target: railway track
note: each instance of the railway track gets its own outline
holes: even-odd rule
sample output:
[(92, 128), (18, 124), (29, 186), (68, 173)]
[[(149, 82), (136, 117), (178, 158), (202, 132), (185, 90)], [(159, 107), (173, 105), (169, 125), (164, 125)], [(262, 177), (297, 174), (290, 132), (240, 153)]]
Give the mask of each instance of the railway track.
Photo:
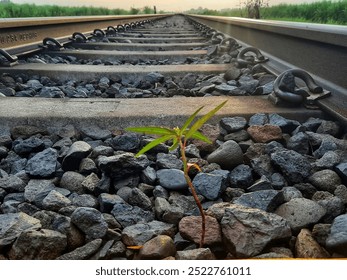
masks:
[[(19, 247), (24, 239), (14, 243), (22, 232), (4, 241), (0, 233), (0, 258), (98, 258), (149, 258), (142, 252), (138, 253), (125, 246), (142, 245), (147, 241), (136, 236), (136, 230), (155, 231), (152, 236), (182, 234), (187, 240), (195, 241), (188, 229), (176, 230), (181, 219), (195, 212), (187, 193), (176, 197), (172, 190), (181, 191), (181, 186), (166, 186), (165, 178), (159, 179), (160, 169), (180, 169), (180, 162), (175, 154), (169, 154), (165, 145), (157, 150), (165, 155), (148, 154), (148, 163), (130, 162), (129, 153), (135, 152), (150, 139), (123, 132), (126, 127), (148, 125), (179, 126), (199, 105), (211, 109), (226, 99), (226, 104), (209, 123), (221, 125), (206, 131), (221, 146), (230, 141), (236, 145), (238, 156), (223, 155), (221, 160), (213, 161), (209, 155), (215, 152), (216, 147), (196, 145), (202, 157), (192, 150), (190, 156), (197, 159), (205, 175), (216, 168), (214, 175), (220, 179), (220, 193), (213, 195), (205, 190), (202, 183), (200, 193), (205, 201), (205, 209), (218, 202), (235, 202), (241, 205), (276, 213), (288, 221), (289, 227), (278, 220), (284, 236), (278, 236), (265, 225), (260, 225), (272, 241), (263, 239), (259, 248), (238, 247), (228, 236), (231, 230), (224, 225), (222, 238), (228, 249), (221, 248), (221, 239), (210, 241), (206, 258), (248, 258), (271, 252), (272, 242), (280, 242), (282, 248), (272, 257), (344, 257), (345, 240), (337, 245), (326, 230), (324, 242), (317, 243), (319, 254), (305, 255), (307, 250), (290, 247), (290, 235), (301, 241), (300, 230), (306, 228), (319, 234), (319, 223), (333, 224), (335, 217), (345, 216), (347, 201), (346, 175), (347, 147), (345, 137), (347, 120), (346, 65), (347, 32), (345, 26), (334, 30), (313, 25), (294, 28), (284, 24), (215, 17), (154, 15), (114, 18), (89, 18), (76, 23), (80, 19), (48, 19), (47, 27), (35, 20), (0, 22), (0, 138), (0, 223), (9, 224), (8, 219), (23, 219), (6, 214), (23, 212), (44, 223), (47, 215), (59, 216), (80, 229), (68, 227), (61, 232), (70, 238), (61, 251), (52, 252), (48, 249), (30, 256)], [(291, 198), (297, 198), (295, 209), (302, 209), (295, 216), (307, 212), (318, 214), (299, 225), (287, 215)], [(85, 215), (94, 221), (97, 233), (92, 233), (80, 222), (79, 215)], [(74, 255), (76, 248), (88, 245), (91, 241), (97, 248), (88, 255)], [(176, 251), (190, 245), (176, 236)], [(151, 223), (148, 229), (136, 229), (136, 223)], [(208, 210), (211, 216), (218, 217), (218, 208)], [(222, 160), (229, 156), (236, 162), (229, 164)], [(53, 223), (43, 228), (54, 231)], [(248, 178), (233, 178), (241, 173)], [(71, 240), (71, 230), (78, 240)], [(185, 259), (183, 252), (175, 258)], [(218, 163), (220, 167), (212, 167), (211, 162)], [(114, 215), (100, 217), (102, 212)], [(35, 184), (40, 184), (40, 190), (35, 190)], [(51, 246), (43, 240), (41, 246)], [(332, 184), (330, 188), (320, 182)], [(307, 202), (312, 209), (305, 209)], [(135, 186), (136, 192), (128, 191)], [(167, 224), (154, 224), (159, 221)]]

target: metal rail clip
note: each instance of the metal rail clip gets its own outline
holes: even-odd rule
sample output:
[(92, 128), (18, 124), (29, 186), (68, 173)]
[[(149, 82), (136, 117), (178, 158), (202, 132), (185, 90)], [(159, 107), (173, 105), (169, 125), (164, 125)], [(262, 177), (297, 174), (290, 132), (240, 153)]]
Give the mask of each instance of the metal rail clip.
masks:
[(5, 66), (9, 67), (18, 64), (18, 60), (17, 56), (11, 55), (6, 51), (2, 49), (0, 49), (0, 64), (1, 66)]
[[(291, 69), (284, 72), (277, 77), (274, 83), (274, 92), (269, 95), (269, 99), (277, 105), (299, 105), (303, 104), (305, 107), (314, 109), (316, 108), (315, 101), (330, 96), (332, 92), (325, 90), (321, 87), (315, 83), (314, 79), (306, 71), (299, 69)], [(298, 87), (296, 83), (295, 78), (301, 79), (306, 85), (302, 87)]]
[[(260, 50), (254, 47), (247, 47), (243, 49), (242, 49), (238, 55), (237, 58), (237, 62), (240, 68), (241, 67), (247, 67), (248, 64), (250, 64), (254, 65), (259, 63), (263, 63), (269, 60), (267, 59), (269, 58), (265, 58), (261, 52), (260, 51)], [(253, 55), (246, 55), (250, 53), (255, 54)]]
[(43, 39), (43, 45), (39, 45), (44, 48), (48, 48), (49, 50), (58, 51), (62, 50), (64, 49), (63, 45), (62, 45), (54, 38), (47, 37)]
[(71, 39), (70, 37), (69, 39), (77, 43), (84, 43), (89, 39), (82, 33), (78, 32), (74, 32)]

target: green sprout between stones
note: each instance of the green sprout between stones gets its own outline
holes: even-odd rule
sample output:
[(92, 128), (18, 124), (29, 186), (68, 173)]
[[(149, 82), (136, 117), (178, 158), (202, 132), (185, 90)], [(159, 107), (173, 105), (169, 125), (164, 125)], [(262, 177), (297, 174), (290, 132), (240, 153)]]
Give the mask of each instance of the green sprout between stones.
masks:
[(211, 144), (211, 140), (201, 133), (198, 130), (226, 104), (226, 100), (205, 115), (193, 123), (198, 113), (205, 107), (203, 106), (199, 108), (189, 117), (181, 128), (177, 127), (172, 129), (154, 126), (144, 127), (130, 127), (125, 130), (138, 133), (142, 133), (160, 136), (143, 147), (135, 156), (138, 157), (156, 146), (167, 141), (171, 140), (172, 144), (169, 150), (172, 151), (179, 147), (183, 164), (183, 168), (184, 176), (200, 212), (202, 222), (202, 226), (200, 243), (200, 247), (203, 247), (205, 235), (205, 227), (206, 220), (204, 211), (188, 173), (190, 168), (194, 167), (201, 172), (200, 167), (196, 164), (189, 164), (185, 152), (188, 139), (196, 139)]

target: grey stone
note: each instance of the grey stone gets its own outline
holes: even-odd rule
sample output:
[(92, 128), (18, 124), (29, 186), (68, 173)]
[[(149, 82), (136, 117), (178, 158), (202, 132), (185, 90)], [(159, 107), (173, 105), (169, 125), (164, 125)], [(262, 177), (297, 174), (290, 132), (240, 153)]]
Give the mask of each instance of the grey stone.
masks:
[(41, 229), (41, 224), (39, 220), (32, 217), (22, 212), (17, 213), (0, 214), (0, 249), (4, 246), (12, 244), (21, 233), (28, 230), (37, 230)]
[(100, 180), (98, 176), (94, 173), (91, 173), (91, 174), (84, 178), (84, 179), (81, 184), (84, 189), (87, 193), (91, 193), (97, 195), (101, 194), (100, 193), (98, 187)]
[(5, 159), (1, 160), (0, 167), (8, 173), (14, 175), (24, 170), (27, 163), (27, 159), (21, 157), (12, 151), (9, 151), (8, 155)]
[(107, 193), (103, 193), (99, 195), (98, 199), (100, 206), (100, 211), (104, 213), (111, 213), (112, 210), (114, 205), (119, 199), (120, 198), (116, 195)]
[(331, 121), (323, 120), (318, 128), (316, 132), (322, 134), (327, 134), (331, 135), (335, 137), (339, 134), (340, 128), (339, 124), (336, 122)]
[(258, 113), (253, 115), (252, 115), (249, 120), (248, 124), (249, 126), (256, 125), (264, 125), (268, 123), (269, 121), (267, 114), (263, 113)]
[(282, 190), (283, 195), (285, 203), (286, 202), (287, 202), (294, 198), (302, 198), (303, 196), (302, 194), (297, 188), (293, 187), (284, 187)]
[(284, 203), (284, 200), (283, 193), (275, 190), (259, 190), (261, 191), (256, 191), (249, 193), (242, 194), (242, 195), (235, 200), (234, 199), (233, 203), (247, 207), (260, 209), (261, 210), (268, 212), (273, 212), (279, 206)]
[(161, 169), (157, 171), (157, 176), (159, 184), (163, 187), (169, 190), (184, 190), (188, 188), (188, 187), (183, 171), (176, 169)]
[(114, 153), (114, 151), (112, 147), (106, 146), (101, 145), (101, 146), (94, 147), (90, 155), (90, 158), (95, 159), (99, 157), (97, 156), (112, 156)]
[(326, 213), (322, 219), (321, 221), (324, 223), (332, 223), (334, 219), (335, 218), (340, 215), (344, 213), (346, 209), (343, 202), (342, 202), (340, 198), (336, 197), (331, 197), (320, 200), (316, 202), (323, 207), (326, 211)]
[(273, 190), (273, 189), (272, 185), (269, 179), (267, 179), (267, 177), (263, 175), (260, 179), (256, 180), (251, 186), (246, 189), (246, 191), (251, 192), (259, 191), (264, 190)]
[(131, 196), (132, 188), (126, 186), (121, 188), (117, 191), (117, 195), (121, 197), (125, 202), (128, 202), (129, 197)]
[(129, 197), (127, 202), (131, 205), (140, 207), (141, 208), (145, 210), (151, 210), (152, 208), (152, 203), (149, 197), (145, 194), (139, 189), (138, 188), (135, 188), (131, 189), (130, 197)]
[(250, 208), (238, 205), (231, 205), (225, 209), (225, 213), (221, 221), (222, 232), (223, 234), (223, 239), (229, 252), (238, 257), (250, 257), (255, 256), (262, 252), (265, 247), (274, 242), (289, 240), (291, 236), (291, 230), (286, 220), (275, 214), (266, 212), (258, 209)]
[(142, 245), (149, 240), (156, 236), (161, 235), (168, 235), (173, 239), (177, 229), (175, 225), (166, 223), (159, 221), (152, 221), (146, 224), (140, 223), (133, 225), (127, 227), (123, 229), (122, 234), (122, 240), (125, 245), (130, 246)]
[(310, 147), (309, 138), (306, 133), (300, 132), (291, 137), (288, 141), (287, 144), (287, 148), (295, 151), (302, 154), (308, 154), (310, 150)]
[(302, 125), (308, 129), (310, 131), (315, 132), (318, 128), (322, 122), (323, 121), (322, 119), (310, 117), (307, 121), (305, 121)]
[(41, 97), (48, 98), (64, 98), (65, 96), (65, 95), (61, 90), (60, 88), (56, 87), (43, 87), (40, 92), (39, 96)]
[(200, 157), (200, 152), (196, 145), (192, 144), (191, 144), (187, 146), (185, 150), (185, 153), (188, 158), (200, 158), (201, 156)]
[(130, 152), (132, 152), (138, 149), (140, 145), (140, 140), (139, 136), (135, 133), (124, 133), (126, 134), (116, 136), (110, 141), (111, 147), (115, 150)]
[(326, 245), (328, 250), (339, 253), (345, 256), (346, 256), (347, 248), (347, 214), (337, 216), (334, 220), (331, 227), (330, 233), (326, 241)]
[(341, 180), (336, 172), (332, 171), (333, 170), (325, 169), (327, 170), (322, 170), (314, 173), (309, 177), (309, 181), (313, 186), (317, 188), (317, 190), (327, 191), (333, 194), (337, 186), (341, 184)]
[(0, 185), (2, 189), (8, 192), (23, 192), (24, 190), (26, 185), (24, 181), (17, 176), (15, 175), (3, 175), (5, 176), (0, 176)]
[(328, 152), (329, 151), (336, 151), (338, 147), (337, 147), (336, 143), (333, 142), (328, 139), (323, 139), (318, 149), (317, 149), (313, 152), (313, 156), (317, 158), (320, 158), (324, 156), (324, 154)]
[(232, 140), (236, 142), (247, 141), (250, 137), (247, 131), (245, 130), (238, 130), (240, 131), (233, 132), (228, 134), (224, 136), (224, 141)]
[(169, 210), (171, 206), (170, 204), (165, 198), (161, 197), (156, 197), (155, 201), (154, 202), (154, 211), (158, 220), (162, 220), (162, 217), (165, 212)]
[(131, 225), (138, 223), (147, 223), (153, 220), (154, 220), (154, 213), (150, 211), (143, 210), (143, 209), (137, 206), (132, 206), (119, 197), (114, 205), (112, 210), (111, 213), (122, 226), (124, 228)]
[(81, 161), (79, 168), (79, 173), (86, 176), (89, 175), (93, 173), (97, 173), (98, 171), (98, 170), (94, 161), (90, 158), (83, 158)]
[(28, 202), (33, 203), (40, 207), (41, 206), (42, 206), (43, 199), (55, 188), (55, 185), (51, 182), (53, 181), (47, 180), (31, 179), (28, 183), (25, 189), (24, 194), (25, 200)]
[(311, 175), (311, 165), (307, 158), (296, 152), (291, 150), (281, 150), (283, 151), (278, 151), (272, 154), (271, 155), (271, 159), (274, 164), (282, 171), (282, 173), (289, 183), (293, 184), (302, 182)]
[(227, 95), (229, 94), (236, 89), (238, 88), (235, 86), (229, 85), (225, 83), (224, 83), (216, 86), (215, 85), (215, 90), (223, 94)]
[(245, 189), (250, 186), (254, 182), (252, 172), (252, 167), (251, 169), (248, 165), (242, 164), (236, 167), (231, 171), (229, 175), (229, 179), (231, 187), (237, 188), (241, 188)]
[(157, 165), (159, 169), (177, 169), (181, 170), (183, 168), (183, 164), (181, 160), (176, 157), (176, 156), (172, 154), (158, 153), (157, 156), (156, 165)]
[(149, 165), (149, 161), (146, 156), (142, 155), (139, 157), (135, 158), (134, 154), (129, 152), (120, 152), (113, 156), (108, 157), (100, 156), (98, 160), (98, 165), (101, 170), (111, 177), (115, 178), (115, 179), (139, 173)]
[(311, 145), (314, 147), (319, 147), (323, 142), (323, 141), (335, 143), (337, 148), (337, 149), (346, 150), (347, 144), (347, 140), (336, 138), (328, 134), (321, 134), (308, 131), (308, 132), (305, 133), (309, 136)]
[(83, 141), (77, 141), (72, 144), (63, 160), (62, 165), (63, 170), (66, 171), (71, 171), (78, 170), (80, 165), (81, 160), (89, 155), (92, 150), (92, 147), (87, 143)]
[(226, 81), (235, 80), (241, 75), (241, 70), (238, 68), (234, 66), (230, 66), (232, 67), (230, 68), (225, 72), (224, 77), (224, 78)]
[(18, 154), (26, 154), (33, 153), (41, 151), (45, 148), (44, 142), (39, 138), (34, 136), (31, 137), (24, 140), (20, 139), (14, 141), (13, 144), (13, 150)]
[(270, 178), (274, 172), (274, 169), (271, 163), (271, 159), (269, 155), (265, 154), (258, 157), (251, 159), (251, 166), (254, 172), (258, 174), (260, 176), (265, 176), (268, 178)]
[(347, 162), (343, 162), (339, 164), (335, 167), (335, 170), (337, 174), (338, 174), (345, 185), (347, 185)]
[(216, 163), (220, 165), (223, 169), (230, 170), (239, 165), (243, 163), (243, 155), (242, 151), (240, 147), (235, 141), (231, 140), (224, 142), (220, 147), (213, 152), (207, 157), (207, 161), (210, 163)]
[(144, 78), (144, 80), (148, 81), (152, 84), (158, 83), (163, 81), (164, 80), (164, 76), (161, 74), (157, 72), (153, 72), (146, 74)]
[(317, 191), (317, 190), (314, 186), (309, 183), (299, 183), (292, 186), (294, 187), (300, 191), (303, 195), (304, 199), (305, 198), (311, 199), (313, 196)]
[(245, 90), (247, 93), (252, 94), (256, 89), (259, 83), (260, 82), (256, 79), (255, 79), (250, 75), (242, 75), (239, 79), (238, 81), (240, 85), (239, 87), (241, 90)]
[(182, 79), (179, 84), (180, 87), (186, 89), (191, 89), (195, 87), (197, 77), (196, 74), (191, 73), (187, 73)]
[(335, 166), (339, 164), (340, 160), (340, 157), (338, 153), (333, 151), (328, 151), (318, 160), (314, 163), (314, 165), (318, 170), (329, 169), (334, 169)]
[(0, 160), (7, 157), (9, 150), (4, 146), (0, 146)]
[(72, 192), (77, 192), (75, 193), (81, 194), (85, 193), (85, 191), (82, 185), (82, 182), (85, 180), (85, 176), (73, 171), (68, 171), (64, 173), (60, 181), (60, 186), (63, 188), (67, 189)]
[(14, 140), (15, 139), (20, 138), (25, 139), (37, 134), (46, 135), (48, 134), (47, 130), (43, 128), (35, 127), (37, 126), (25, 125), (20, 125), (12, 128), (11, 129), (11, 134)]
[(319, 223), (314, 225), (312, 231), (312, 235), (314, 238), (321, 246), (326, 247), (326, 241), (330, 233), (331, 225), (332, 224), (325, 224)]
[(28, 87), (36, 89), (41, 89), (43, 86), (39, 81), (34, 79), (31, 79), (27, 81), (26, 84)]
[(67, 245), (67, 236), (59, 232), (47, 229), (41, 229), (40, 231), (30, 230), (22, 232), (17, 239), (9, 252), (9, 258), (13, 260), (52, 260), (58, 257), (65, 249)]
[(155, 187), (153, 191), (153, 195), (155, 198), (160, 197), (167, 199), (169, 198), (169, 191), (163, 187), (159, 185), (155, 186)]
[(157, 178), (156, 170), (150, 166), (148, 166), (142, 171), (141, 176), (141, 178), (144, 183), (149, 184), (154, 184)]
[(176, 256), (175, 255), (176, 260), (215, 260), (215, 256), (214, 255), (209, 248), (197, 248), (199, 249), (194, 249), (182, 251), (177, 251)]
[(55, 211), (59, 211), (62, 207), (66, 207), (70, 205), (71, 205), (71, 201), (66, 197), (57, 191), (55, 190), (53, 190), (48, 193), (48, 195), (43, 199), (42, 204), (43, 208), (47, 210)]
[(197, 174), (194, 178), (192, 182), (195, 188), (197, 193), (202, 195), (206, 198), (210, 200), (215, 200), (219, 198), (224, 190), (226, 189), (226, 178), (220, 175), (208, 173), (202, 173), (202, 172)]
[(103, 217), (101, 213), (97, 210), (93, 208), (85, 207), (79, 207), (71, 214), (71, 220), (81, 231), (85, 233), (88, 240), (91, 240), (104, 237), (106, 234), (108, 226)]
[(304, 198), (294, 198), (278, 207), (275, 213), (280, 216), (287, 220), (293, 232), (299, 232), (303, 228), (307, 227), (314, 224), (318, 222), (323, 218), (326, 213), (325, 207), (320, 206), (317, 202)]
[(55, 174), (57, 166), (57, 152), (56, 150), (52, 148), (48, 148), (36, 154), (36, 155), (29, 159), (26, 165), (25, 169), (27, 173), (33, 177), (43, 178), (47, 178), (52, 176)]
[(338, 185), (340, 186), (337, 186), (334, 192), (334, 195), (339, 198), (340, 198), (343, 203), (346, 204), (347, 204), (347, 187), (343, 185)]
[(81, 194), (73, 193), (73, 194), (69, 196), (69, 198), (74, 206), (79, 207), (84, 207), (97, 208), (99, 204), (97, 198), (92, 195), (88, 194)]
[(280, 127), (283, 133), (291, 133), (294, 129), (300, 125), (299, 121), (287, 119), (277, 114), (269, 114), (269, 124), (274, 125), (276, 125)]
[(98, 251), (102, 244), (102, 239), (96, 239), (87, 243), (81, 247), (77, 248), (74, 250), (68, 253), (62, 255), (55, 259), (58, 260), (87, 260)]
[(235, 132), (241, 130), (245, 128), (247, 124), (247, 120), (243, 117), (224, 117), (226, 118), (222, 118), (220, 122), (220, 126), (228, 132), (226, 133), (230, 133)]

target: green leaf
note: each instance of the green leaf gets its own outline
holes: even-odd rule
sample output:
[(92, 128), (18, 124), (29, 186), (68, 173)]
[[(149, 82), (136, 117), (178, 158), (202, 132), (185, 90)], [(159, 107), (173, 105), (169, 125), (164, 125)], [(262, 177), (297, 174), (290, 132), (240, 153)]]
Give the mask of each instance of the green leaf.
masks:
[(181, 132), (181, 133), (185, 131), (186, 131), (186, 130), (191, 123), (199, 112), (203, 109), (203, 106), (198, 109), (189, 117), (180, 130)]
[(171, 151), (175, 150), (178, 146), (179, 145), (178, 138), (177, 137), (173, 139), (173, 143), (169, 149), (169, 151)]
[(191, 138), (200, 140), (205, 142), (209, 144), (212, 144), (212, 141), (207, 137), (198, 131), (196, 131), (191, 137)]
[(170, 129), (162, 127), (158, 127), (152, 126), (154, 127), (132, 127), (126, 128), (127, 131), (131, 131), (133, 132), (150, 134), (163, 135), (176, 135), (176, 132), (172, 129)]
[(165, 135), (163, 136), (158, 138), (154, 140), (149, 143), (139, 151), (136, 155), (136, 157), (137, 157), (143, 154), (154, 147), (170, 139), (174, 138), (174, 135)]
[(208, 113), (194, 123), (193, 125), (185, 135), (186, 139), (187, 139), (191, 138), (194, 133), (199, 129), (200, 129), (202, 125), (206, 122), (219, 110), (224, 106), (227, 101), (224, 101)]

